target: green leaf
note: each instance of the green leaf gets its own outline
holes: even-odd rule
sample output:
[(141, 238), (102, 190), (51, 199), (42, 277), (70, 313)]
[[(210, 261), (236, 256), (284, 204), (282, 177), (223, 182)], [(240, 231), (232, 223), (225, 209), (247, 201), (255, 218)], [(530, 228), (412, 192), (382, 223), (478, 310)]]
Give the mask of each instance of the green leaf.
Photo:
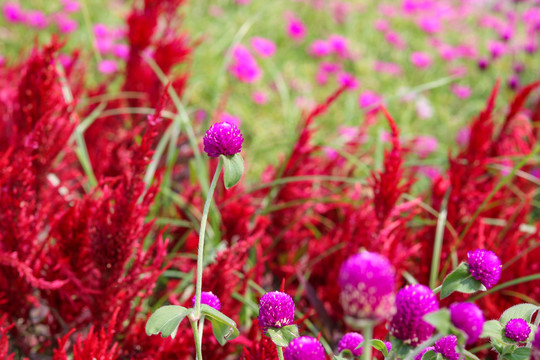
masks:
[(239, 335), (239, 331), (234, 321), (219, 311), (211, 307), (206, 304), (201, 304), (201, 314), (211, 321), (214, 335), (218, 342), (223, 346), (226, 342), (235, 338)]
[(444, 335), (449, 334), (452, 326), (451, 318), (450, 317), (450, 313), (448, 309), (444, 308), (437, 311), (426, 314), (423, 318), (424, 320), (435, 327), (440, 333)]
[(476, 360), (480, 360), (476, 355), (466, 350), (463, 350), (463, 354), (464, 354), (466, 358)]
[(342, 350), (338, 356), (338, 360), (339, 359), (347, 360), (354, 359), (354, 355), (351, 350), (347, 349), (343, 350)]
[(535, 311), (536, 311), (540, 308), (535, 305), (527, 303), (519, 304), (511, 307), (504, 311), (499, 320), (499, 321), (504, 328), (510, 319), (520, 318), (530, 323), (533, 315)]
[(512, 352), (512, 353), (504, 355), (503, 359), (514, 360), (528, 360), (530, 356), (531, 350), (530, 348), (526, 347), (520, 347), (516, 349)]
[(289, 342), (298, 337), (299, 337), (298, 326), (293, 324), (294, 325), (289, 325), (284, 327), (278, 328), (268, 328), (267, 334), (277, 346), (286, 347), (288, 346)]
[(430, 350), (423, 354), (423, 355), (421, 359), (424, 360), (436, 360), (440, 358), (439, 355), (441, 355), (441, 354), (434, 352), (436, 351)]
[(401, 340), (391, 336), (392, 351), (396, 354), (398, 358), (404, 358), (410, 353), (412, 349), (410, 345), (403, 343)]
[(238, 153), (232, 156), (221, 156), (224, 163), (224, 184), (227, 190), (228, 189), (234, 186), (239, 182), (244, 171), (244, 164), (241, 155)]
[(372, 347), (382, 352), (385, 357), (388, 356), (388, 350), (385, 343), (382, 341), (377, 339), (373, 339), (369, 342), (371, 342)]
[(456, 291), (469, 294), (479, 291), (487, 291), (486, 287), (479, 281), (473, 278), (469, 271), (468, 264), (462, 262), (456, 269), (445, 278), (442, 285), (441, 294), (441, 299), (445, 298), (452, 293)]
[(160, 333), (162, 337), (166, 337), (171, 336), (173, 339), (176, 335), (178, 327), (181, 321), (193, 311), (192, 307), (188, 309), (187, 308), (180, 306), (169, 305), (161, 307), (155, 311), (147, 321), (145, 329), (148, 336)]
[(491, 338), (501, 338), (503, 329), (502, 325), (496, 320), (489, 320), (484, 323), (482, 334), (479, 336), (482, 338), (490, 337)]

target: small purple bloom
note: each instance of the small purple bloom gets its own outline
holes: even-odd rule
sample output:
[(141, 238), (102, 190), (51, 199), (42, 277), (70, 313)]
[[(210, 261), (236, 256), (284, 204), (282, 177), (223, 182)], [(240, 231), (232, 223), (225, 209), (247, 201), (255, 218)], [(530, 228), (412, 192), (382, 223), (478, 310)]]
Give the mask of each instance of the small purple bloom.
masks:
[(430, 346), (424, 349), (419, 353), (415, 356), (415, 360), (421, 360), (424, 354), (429, 351), (431, 350), (435, 350), (434, 346)]
[(419, 135), (414, 141), (413, 150), (418, 156), (422, 157), (426, 157), (436, 151), (438, 147), (438, 142), (436, 138), (432, 136), (424, 135)]
[(118, 44), (113, 46), (113, 54), (117, 57), (123, 60), (127, 60), (129, 57), (129, 53), (130, 49), (128, 45), (126, 44)]
[(469, 98), (472, 92), (470, 87), (463, 85), (453, 84), (451, 87), (451, 91), (460, 99), (464, 99)]
[(340, 353), (344, 350), (350, 350), (354, 356), (360, 356), (362, 353), (363, 347), (358, 348), (358, 346), (365, 340), (361, 334), (354, 332), (349, 332), (342, 337), (338, 344), (338, 352)]
[(539, 329), (536, 333), (534, 338), (531, 344), (532, 345), (531, 352), (531, 360), (540, 360), (540, 331)]
[(294, 318), (295, 305), (292, 298), (288, 294), (277, 291), (273, 292), (269, 292), (262, 296), (259, 303), (259, 314), (257, 318), (260, 326), (265, 332), (270, 327), (279, 328), (293, 324)]
[(70, 33), (74, 31), (78, 28), (78, 22), (75, 20), (68, 17), (63, 14), (57, 14), (54, 19), (57, 25), (60, 32), (63, 33)]
[(332, 51), (336, 53), (339, 57), (343, 58), (347, 58), (348, 56), (348, 43), (346, 38), (342, 36), (333, 34), (335, 35), (329, 35), (328, 42), (332, 49)]
[(47, 17), (43, 12), (39, 11), (30, 11), (32, 12), (27, 13), (25, 17), (25, 21), (28, 26), (34, 27), (38, 29), (43, 29), (47, 27), (49, 23)]
[(116, 61), (106, 59), (101, 61), (98, 65), (98, 71), (104, 74), (111, 74), (117, 71), (117, 65)]
[(434, 351), (443, 355), (445, 359), (450, 360), (459, 360), (459, 355), (456, 350), (457, 342), (457, 337), (454, 335), (449, 335), (443, 337), (436, 342), (434, 346)]
[(284, 350), (284, 356), (285, 360), (325, 360), (325, 353), (324, 349), (318, 340), (308, 336), (302, 336), (297, 338), (296, 338), (290, 342), (288, 347)]
[(359, 105), (362, 108), (366, 108), (373, 107), (380, 104), (382, 101), (382, 97), (377, 94), (374, 92), (368, 90), (361, 93), (358, 99)]
[(475, 304), (470, 302), (453, 303), (449, 308), (450, 312), (451, 320), (454, 326), (463, 331), (467, 334), (467, 344), (471, 344), (477, 341), (482, 332), (485, 319), (483, 314), (479, 307)]
[(496, 254), (491, 251), (480, 249), (468, 252), (469, 270), (472, 276), (479, 281), (488, 289), (492, 287), (500, 280), (501, 274), (501, 268), (502, 266), (500, 261)]
[(268, 39), (261, 37), (253, 37), (251, 40), (251, 45), (254, 50), (262, 57), (269, 57), (273, 56), (276, 50), (276, 46), (274, 42)]
[(485, 58), (480, 58), (478, 61), (478, 66), (480, 70), (486, 70), (489, 65), (489, 60), (488, 60)]
[(348, 258), (341, 267), (338, 278), (338, 283), (341, 289), (340, 299), (345, 315), (354, 319), (369, 319), (380, 321), (387, 319), (394, 312), (395, 292), (395, 271), (391, 263), (385, 257), (373, 252), (364, 251)]
[(3, 4), (2, 8), (3, 14), (5, 18), (8, 22), (16, 23), (17, 22), (21, 22), (25, 19), (25, 15), (20, 7), (18, 3), (12, 2), (7, 2)]
[(220, 155), (231, 156), (240, 152), (242, 145), (244, 139), (238, 127), (229, 122), (219, 122), (212, 125), (206, 133), (203, 139), (204, 151), (211, 157), (219, 157)]
[(321, 39), (317, 39), (310, 44), (309, 52), (310, 54), (315, 57), (323, 57), (328, 55), (331, 53), (332, 49), (331, 45), (326, 41)]
[(306, 35), (306, 27), (304, 23), (298, 18), (294, 15), (289, 15), (287, 21), (287, 29), (289, 36), (293, 39), (297, 41), (302, 41)]
[(423, 320), (423, 316), (440, 308), (436, 297), (432, 290), (426, 286), (419, 284), (408, 285), (400, 290), (396, 297), (396, 312), (390, 322), (389, 329), (391, 334), (405, 343), (415, 346), (428, 339), (432, 334), (434, 330), (433, 326)]
[(252, 83), (258, 80), (262, 76), (262, 72), (257, 63), (255, 59), (251, 54), (247, 48), (241, 45), (236, 45), (232, 53), (232, 57), (233, 61), (229, 67), (229, 71), (239, 80), (248, 83)]
[(72, 13), (76, 12), (80, 10), (80, 4), (75, 0), (61, 0), (61, 2), (63, 6), (65, 12)]
[(384, 342), (389, 353), (392, 349), (392, 345), (391, 342), (387, 341), (385, 342)]
[[(211, 292), (202, 292), (201, 295), (201, 304), (205, 304), (213, 308), (218, 311), (220, 311), (221, 307), (221, 303), (218, 297)], [(194, 308), (196, 301), (196, 297), (195, 295), (192, 299), (192, 305)]]
[(414, 66), (421, 69), (429, 68), (431, 66), (432, 62), (431, 58), (428, 54), (421, 52), (415, 52), (411, 54), (410, 59)]
[(520, 318), (512, 319), (506, 324), (505, 331), (505, 336), (508, 338), (517, 342), (522, 342), (526, 341), (529, 336), (531, 332), (531, 328), (529, 324), (525, 320)]
[(109, 35), (109, 31), (108, 27), (104, 24), (100, 23), (93, 25), (93, 31), (95, 36), (99, 38), (103, 37), (107, 37)]

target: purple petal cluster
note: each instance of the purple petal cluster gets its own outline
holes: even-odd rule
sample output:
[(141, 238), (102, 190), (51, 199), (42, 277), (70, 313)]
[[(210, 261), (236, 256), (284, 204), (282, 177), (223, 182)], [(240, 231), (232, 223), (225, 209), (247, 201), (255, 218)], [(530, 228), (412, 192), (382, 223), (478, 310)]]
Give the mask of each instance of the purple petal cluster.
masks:
[(325, 353), (324, 349), (318, 340), (308, 336), (302, 336), (295, 339), (290, 342), (288, 347), (284, 350), (284, 356), (285, 360), (325, 360)]
[[(201, 304), (205, 304), (219, 311), (220, 311), (221, 307), (221, 303), (218, 297), (211, 292), (202, 292), (201, 295)], [(192, 306), (195, 306), (196, 299), (195, 295), (192, 299)]]
[(400, 290), (396, 297), (396, 313), (392, 318), (389, 326), (390, 334), (403, 341), (404, 343), (416, 346), (429, 338), (432, 334), (434, 330), (433, 326), (423, 320), (423, 316), (440, 308), (435, 294), (426, 286), (419, 284), (413, 284), (405, 287)]
[(529, 324), (525, 320), (520, 318), (512, 319), (506, 324), (505, 331), (505, 336), (508, 338), (517, 342), (521, 342), (526, 341), (529, 336), (531, 332), (531, 328)]
[(449, 335), (443, 337), (436, 342), (434, 346), (434, 351), (443, 355), (445, 359), (450, 360), (459, 360), (459, 355), (456, 350), (456, 348), (458, 341), (456, 335)]
[(340, 299), (345, 315), (357, 319), (368, 319), (380, 321), (387, 319), (394, 312), (395, 298), (395, 271), (388, 259), (376, 253), (364, 251), (348, 258), (341, 267), (338, 278), (338, 283), (341, 289)]
[(501, 274), (501, 262), (497, 255), (491, 251), (480, 249), (468, 252), (469, 269), (472, 276), (479, 281), (488, 289), (492, 287), (500, 280)]
[(269, 292), (262, 296), (259, 303), (259, 309), (258, 322), (264, 332), (270, 327), (279, 328), (293, 324), (294, 318), (295, 305), (292, 298), (288, 294), (277, 291)]
[(531, 360), (540, 360), (540, 331), (539, 329), (536, 333), (534, 338), (531, 344), (532, 345), (531, 350)]
[(435, 350), (434, 346), (430, 346), (424, 349), (419, 353), (415, 356), (415, 360), (421, 360), (423, 355), (427, 352), (431, 350)]
[(350, 350), (354, 356), (360, 356), (362, 353), (364, 347), (356, 348), (365, 340), (361, 334), (354, 332), (349, 332), (342, 337), (338, 344), (338, 352), (340, 353), (344, 350)]
[(240, 152), (244, 140), (242, 135), (237, 126), (229, 122), (219, 122), (212, 125), (206, 133), (203, 139), (204, 151), (211, 157), (219, 157), (220, 155), (231, 156)]
[(467, 344), (471, 344), (477, 341), (482, 332), (485, 319), (483, 314), (479, 307), (475, 304), (470, 302), (453, 303), (449, 308), (450, 312), (451, 320), (454, 326), (463, 331), (467, 334)]

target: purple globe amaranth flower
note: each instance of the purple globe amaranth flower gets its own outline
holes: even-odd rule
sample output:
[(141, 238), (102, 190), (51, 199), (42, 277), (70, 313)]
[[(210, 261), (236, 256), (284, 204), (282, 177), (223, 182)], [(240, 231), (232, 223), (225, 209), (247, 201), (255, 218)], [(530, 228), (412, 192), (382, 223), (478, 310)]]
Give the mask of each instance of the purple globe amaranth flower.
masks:
[(340, 353), (344, 350), (350, 350), (354, 356), (361, 356), (363, 349), (363, 347), (358, 348), (358, 346), (365, 340), (361, 334), (354, 332), (349, 332), (342, 337), (338, 344), (338, 352)]
[(408, 285), (399, 291), (396, 297), (396, 312), (392, 318), (389, 326), (390, 334), (401, 340), (405, 343), (415, 346), (428, 339), (432, 334), (434, 330), (433, 326), (423, 320), (423, 316), (440, 308), (436, 297), (432, 290), (426, 286), (419, 284), (412, 285)]
[[(205, 304), (219, 311), (220, 311), (221, 307), (221, 303), (218, 297), (211, 292), (202, 292), (201, 295), (201, 304)], [(192, 306), (195, 306), (196, 299), (195, 295), (192, 299)]]
[(468, 252), (469, 270), (472, 276), (479, 281), (488, 289), (492, 287), (500, 280), (502, 267), (501, 262), (497, 255), (491, 251), (480, 249)]
[(458, 341), (456, 335), (449, 335), (443, 337), (437, 341), (434, 345), (434, 351), (443, 355), (445, 359), (450, 360), (459, 360), (459, 355), (456, 350), (457, 343)]
[(540, 331), (539, 329), (536, 333), (534, 338), (531, 344), (532, 345), (531, 350), (531, 360), (540, 360)]
[(529, 324), (525, 320), (520, 318), (512, 319), (506, 324), (505, 331), (505, 336), (510, 339), (517, 342), (522, 342), (526, 341), (529, 336), (531, 332), (531, 328)]
[(295, 305), (292, 298), (288, 294), (277, 291), (264, 294), (260, 300), (259, 305), (259, 310), (258, 321), (264, 332), (270, 327), (279, 328), (293, 324), (294, 318)]
[(451, 320), (455, 327), (463, 331), (467, 334), (467, 344), (471, 344), (477, 341), (481, 334), (483, 329), (483, 325), (485, 321), (484, 315), (480, 309), (476, 304), (468, 302), (463, 302), (459, 303), (454, 303), (449, 307)]
[(231, 156), (240, 152), (244, 139), (238, 127), (229, 122), (219, 122), (212, 125), (206, 133), (203, 139), (204, 151), (211, 157), (219, 157), (220, 155)]
[(392, 346), (391, 342), (387, 341), (385, 342), (384, 342), (387, 348), (388, 352), (390, 352), (392, 350)]
[(430, 346), (424, 349), (419, 353), (415, 356), (415, 360), (421, 360), (423, 355), (427, 352), (431, 350), (435, 350), (434, 346)]
[(325, 353), (324, 349), (318, 340), (308, 336), (301, 336), (291, 341), (287, 347), (284, 352), (284, 356), (285, 360), (325, 360)]
[(340, 297), (340, 301), (346, 316), (356, 319), (369, 319), (379, 321), (386, 319), (391, 316), (394, 310), (395, 298), (395, 270), (389, 261), (384, 257), (376, 253), (364, 251), (348, 258), (342, 265), (338, 277), (338, 283), (341, 289)]

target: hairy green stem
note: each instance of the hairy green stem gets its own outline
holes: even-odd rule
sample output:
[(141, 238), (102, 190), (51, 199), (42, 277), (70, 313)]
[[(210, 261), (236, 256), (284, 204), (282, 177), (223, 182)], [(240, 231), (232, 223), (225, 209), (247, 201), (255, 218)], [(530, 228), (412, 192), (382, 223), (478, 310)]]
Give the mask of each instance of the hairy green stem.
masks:
[(370, 323), (363, 327), (363, 329), (364, 343), (362, 355), (361, 359), (366, 360), (371, 360), (372, 358), (372, 350), (371, 341), (373, 337), (373, 325), (374, 324)]
[(198, 335), (197, 322), (190, 319), (190, 322), (192, 326), (192, 330), (194, 335), (196, 351), (196, 360), (201, 360), (203, 359), (202, 354), (202, 348), (200, 339)]
[(436, 294), (440, 292), (442, 288), (442, 285), (441, 285), (437, 287), (432, 290), (434, 294)]
[(276, 345), (277, 349), (278, 356), (279, 360), (284, 360), (283, 348), (279, 346)]
[(220, 174), (223, 166), (223, 160), (220, 158), (208, 192), (202, 215), (199, 234), (199, 239), (197, 263), (196, 293), (195, 312), (194, 316), (197, 321), (200, 317), (201, 298), (202, 286), (203, 260), (204, 256), (204, 248), (205, 234), (208, 215), (213, 196), (217, 183)]

